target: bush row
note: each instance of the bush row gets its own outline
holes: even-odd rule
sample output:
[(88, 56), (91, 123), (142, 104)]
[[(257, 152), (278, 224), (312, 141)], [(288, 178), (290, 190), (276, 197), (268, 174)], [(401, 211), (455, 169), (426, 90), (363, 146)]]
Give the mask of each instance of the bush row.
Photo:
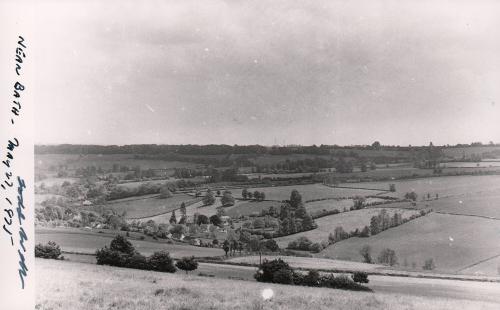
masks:
[(360, 272), (354, 273), (351, 278), (345, 275), (334, 276), (333, 274), (321, 275), (316, 270), (311, 270), (306, 274), (294, 271), (286, 262), (280, 259), (276, 259), (271, 261), (265, 260), (260, 267), (254, 276), (257, 281), (293, 285), (319, 287), (363, 291), (371, 291), (371, 289), (359, 283), (368, 283), (368, 277), (366, 273)]

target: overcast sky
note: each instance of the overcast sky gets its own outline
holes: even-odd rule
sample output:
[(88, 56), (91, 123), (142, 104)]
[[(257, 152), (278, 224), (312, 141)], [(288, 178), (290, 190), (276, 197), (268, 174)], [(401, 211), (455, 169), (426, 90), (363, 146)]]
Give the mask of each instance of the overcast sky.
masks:
[(276, 1), (80, 1), (45, 1), (37, 7), (36, 68), (36, 143), (126, 144), (147, 143), (183, 144), (193, 143), (258, 144), (370, 144), (377, 139), (383, 144), (405, 145), (469, 143), (473, 141), (500, 141), (500, 3), (484, 1)]

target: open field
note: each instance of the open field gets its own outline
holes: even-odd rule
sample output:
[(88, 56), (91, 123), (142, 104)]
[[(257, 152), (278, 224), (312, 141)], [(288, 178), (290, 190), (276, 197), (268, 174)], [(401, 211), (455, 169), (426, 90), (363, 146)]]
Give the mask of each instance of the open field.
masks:
[(368, 238), (352, 238), (342, 241), (330, 246), (316, 256), (357, 261), (362, 261), (359, 251), (364, 245), (370, 245), (372, 249), (372, 255), (375, 259), (382, 249), (387, 248), (393, 249), (398, 257), (400, 266), (404, 266), (405, 259), (410, 267), (414, 262), (419, 270), (426, 259), (433, 258), (436, 265), (436, 271), (455, 272), (469, 265), (487, 258), (500, 254), (500, 245), (496, 237), (500, 232), (500, 221), (464, 216), (448, 215), (432, 213), (399, 226), (390, 229)]
[[(112, 233), (105, 233), (101, 234), (94, 231), (87, 231), (76, 229), (41, 229), (36, 231), (35, 238), (37, 244), (40, 243), (44, 244), (50, 241), (54, 241), (60, 246), (63, 251), (92, 254), (98, 249), (109, 245), (114, 236)], [(198, 247), (185, 244), (169, 244), (161, 240), (155, 241), (138, 240), (130, 239), (135, 248), (143, 255), (149, 255), (156, 251), (164, 250), (170, 252), (172, 256), (177, 258), (185, 256), (194, 256), (198, 257), (217, 256), (223, 255), (223, 251), (218, 248), (212, 248)]]
[(482, 275), (500, 275), (500, 255), (496, 255), (496, 256), (485, 260), (476, 264), (467, 267), (459, 271), (463, 274)]
[(182, 202), (188, 202), (193, 200), (194, 198), (185, 194), (173, 194), (173, 196), (169, 198), (159, 198), (158, 195), (148, 195), (114, 200), (107, 203), (106, 206), (115, 210), (120, 214), (126, 211), (126, 218), (135, 218), (152, 216), (164, 212), (168, 212), (173, 210), (179, 208)]
[(462, 195), (468, 193), (479, 193), (497, 190), (500, 190), (500, 175), (487, 175), (483, 176), (464, 176), (442, 177), (433, 177), (408, 180), (396, 180), (389, 182), (366, 182), (351, 184), (343, 184), (341, 185), (375, 188), (379, 188), (393, 182), (396, 186), (396, 192), (389, 194), (402, 198), (404, 197), (405, 193), (413, 191), (417, 193), (419, 200), (429, 193), (432, 199), (437, 194), (441, 197)]
[[(272, 187), (248, 188), (248, 191), (254, 192), (255, 190), (260, 191), (265, 193), (266, 199), (275, 200), (286, 200), (290, 198), (290, 195), (293, 190), (297, 190), (301, 194), (303, 202), (314, 199), (325, 198), (347, 197), (359, 195), (362, 196), (378, 194), (378, 191), (366, 190), (327, 187), (321, 184), (312, 184), (308, 185), (280, 186)], [(233, 196), (241, 198), (241, 190), (237, 191), (233, 190)]]
[[(366, 307), (373, 309), (479, 309), (496, 309), (499, 304), (471, 299), (460, 299), (473, 294), (458, 294), (474, 287), (475, 283), (465, 283), (455, 289), (454, 296), (447, 298), (436, 296), (426, 297), (403, 294), (354, 292), (321, 288), (298, 287), (264, 283), (200, 277), (195, 275), (171, 274), (77, 263), (36, 259), (36, 295), (37, 310), (90, 309), (121, 309), (126, 310), (167, 309), (358, 309)], [(497, 285), (481, 283), (480, 290), (472, 290), (474, 296), (480, 292), (488, 296), (495, 296), (490, 293), (497, 289)], [(276, 296), (269, 301), (264, 301), (261, 296), (263, 288), (271, 288)], [(373, 286), (380, 285), (381, 292), (389, 286), (377, 278)], [(430, 287), (424, 279), (417, 279), (425, 282), (419, 287)], [(444, 290), (440, 290), (435, 291), (442, 296)]]
[[(330, 233), (333, 233), (336, 227), (341, 226), (347, 233), (358, 228), (360, 231), (365, 226), (369, 226), (371, 217), (379, 214), (379, 212), (384, 208), (367, 208), (364, 209), (340, 213), (319, 218), (314, 221), (319, 226), (315, 229), (295, 234), (277, 238), (275, 239), (281, 248), (285, 248), (288, 244), (290, 242), (300, 237), (306, 237), (313, 242), (328, 241), (328, 237)], [(412, 210), (391, 208), (386, 210), (391, 217), (396, 212), (402, 214), (403, 218), (407, 218), (418, 211)]]
[(500, 190), (496, 191), (492, 191), (476, 193), (466, 193), (462, 195), (427, 202), (426, 202), (433, 210), (441, 212), (459, 214), (491, 217), (500, 219)]
[(236, 205), (225, 210), (227, 215), (234, 218), (237, 218), (241, 216), (258, 215), (260, 214), (262, 210), (268, 210), (272, 206), (279, 211), (281, 203), (274, 201), (258, 201), (260, 202), (252, 201), (237, 201)]
[(344, 199), (340, 200), (331, 199), (325, 200), (310, 202), (305, 204), (307, 211), (313, 216), (319, 213), (326, 211), (332, 211), (335, 209), (339, 210), (341, 213), (346, 207), (347, 211), (354, 203), (352, 199)]

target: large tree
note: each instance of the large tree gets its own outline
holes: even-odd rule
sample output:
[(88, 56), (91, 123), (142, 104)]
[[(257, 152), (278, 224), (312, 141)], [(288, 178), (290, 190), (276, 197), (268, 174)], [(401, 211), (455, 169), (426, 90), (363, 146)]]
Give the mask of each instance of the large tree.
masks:
[(222, 223), (222, 222), (221, 218), (217, 215), (212, 215), (209, 219), (212, 224), (216, 226), (220, 226)]
[(226, 190), (226, 191), (223, 192), (223, 197), (222, 195), (221, 202), (222, 206), (233, 206), (234, 204), (235, 199), (233, 197), (231, 192)]
[(206, 205), (213, 205), (215, 202), (215, 198), (213, 193), (209, 188), (206, 193), (202, 200), (205, 206)]
[(290, 205), (293, 210), (297, 209), (302, 203), (302, 198), (300, 194), (297, 190), (293, 190), (291, 193), (290, 200)]
[(174, 209), (171, 214), (171, 216), (169, 222), (172, 224), (176, 224), (177, 222), (175, 211)]

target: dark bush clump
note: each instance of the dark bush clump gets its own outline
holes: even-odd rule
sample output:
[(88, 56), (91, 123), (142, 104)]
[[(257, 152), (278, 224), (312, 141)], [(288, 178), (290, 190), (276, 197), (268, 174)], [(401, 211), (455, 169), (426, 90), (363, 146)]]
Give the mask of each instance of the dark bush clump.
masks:
[(174, 265), (173, 260), (170, 256), (168, 252), (164, 251), (160, 251), (152, 254), (148, 259), (148, 263), (151, 270), (174, 273), (176, 269)]
[(305, 286), (320, 287), (325, 287), (337, 289), (341, 289), (363, 291), (371, 291), (371, 289), (358, 283), (368, 283), (368, 275), (363, 272), (356, 272), (351, 278), (345, 275), (335, 276), (332, 274), (321, 276), (318, 271), (310, 270), (306, 275), (299, 272), (295, 272), (286, 262), (280, 259), (274, 259), (276, 260), (269, 261), (265, 260), (257, 272), (254, 276), (257, 281), (262, 282), (268, 282), (284, 284), (289, 284)]
[(255, 279), (260, 282), (274, 282), (274, 274), (280, 270), (283, 269), (292, 271), (292, 268), (286, 262), (281, 259), (276, 259), (271, 261), (265, 260), (264, 261), (261, 266), (257, 272), (254, 276)]
[(35, 257), (37, 257), (49, 259), (60, 259), (61, 251), (59, 245), (52, 241), (49, 241), (48, 244), (44, 245), (40, 244), (40, 243), (35, 246)]
[(127, 240), (124, 236), (120, 235), (118, 235), (111, 241), (110, 245), (110, 249), (112, 250), (131, 255), (135, 253), (135, 249), (131, 243), (131, 242)]
[(325, 276), (320, 278), (320, 286), (325, 287), (337, 289), (341, 289), (361, 291), (371, 291), (371, 289), (355, 282), (352, 279), (345, 275), (340, 275), (335, 277), (332, 273), (331, 275)]
[(162, 252), (156, 252), (149, 257), (146, 257), (137, 252), (133, 246), (125, 237), (118, 235), (112, 241), (109, 248), (106, 246), (96, 251), (96, 259), (98, 265), (108, 265), (112, 266), (147, 270), (151, 270), (174, 273), (176, 270), (174, 266), (173, 261), (168, 252), (160, 251)]
[(291, 269), (281, 268), (275, 272), (274, 271), (272, 283), (287, 284), (293, 284), (294, 276), (293, 278), (294, 273)]
[(175, 264), (176, 267), (186, 272), (187, 275), (188, 271), (196, 270), (198, 268), (198, 264), (194, 258), (194, 256), (190, 257), (184, 257)]
[(353, 281), (357, 283), (369, 283), (368, 276), (369, 275), (365, 272), (354, 272), (354, 274), (352, 276)]

